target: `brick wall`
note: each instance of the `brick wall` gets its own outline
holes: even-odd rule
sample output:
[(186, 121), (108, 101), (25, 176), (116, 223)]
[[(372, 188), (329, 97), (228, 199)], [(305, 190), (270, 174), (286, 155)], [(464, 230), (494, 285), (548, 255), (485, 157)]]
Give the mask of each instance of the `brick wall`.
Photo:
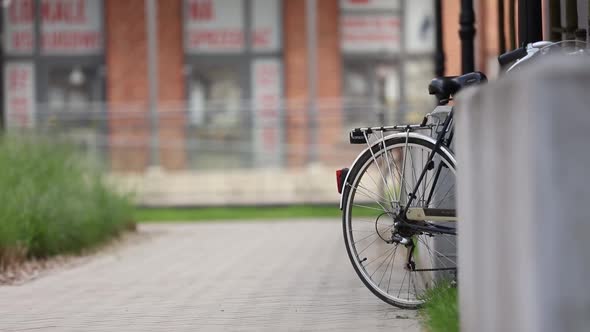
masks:
[(110, 151), (111, 166), (114, 170), (123, 171), (142, 171), (149, 162), (149, 151), (147, 147), (149, 140), (149, 124), (147, 114), (148, 87), (147, 80), (145, 14), (144, 0), (105, 0), (106, 61), (107, 75), (106, 83), (107, 99), (109, 103)]
[(443, 41), (445, 56), (445, 75), (457, 75), (461, 74), (461, 45), (458, 32), (459, 30), (459, 23), (460, 1), (443, 1), (442, 10), (443, 22)]
[[(144, 0), (105, 0), (107, 90), (107, 99), (109, 103), (110, 123), (111, 165), (114, 170), (123, 171), (142, 171), (147, 167), (149, 160), (150, 127), (148, 101), (149, 94), (148, 85), (146, 23)], [(159, 118), (160, 165), (167, 169), (179, 169), (184, 167), (186, 162), (185, 141), (184, 92), (181, 0), (158, 0), (158, 32)]]
[(289, 145), (287, 159), (287, 163), (292, 166), (300, 166), (304, 164), (307, 158), (306, 152), (306, 148), (308, 144), (307, 111), (307, 42), (305, 26), (305, 1), (301, 0), (284, 0), (283, 6), (284, 56), (285, 96), (289, 102), (286, 112), (286, 140)]
[(185, 168), (186, 164), (186, 118), (184, 110), (186, 109), (185, 94), (185, 82), (183, 72), (184, 65), (182, 19), (182, 0), (158, 0), (158, 62), (159, 86), (160, 138), (161, 145), (160, 154), (162, 167), (173, 170)]
[[(283, 22), (284, 26), (284, 53), (286, 98), (290, 101), (287, 110), (287, 132), (286, 138), (289, 145), (288, 164), (295, 167), (304, 165), (308, 158), (307, 151), (309, 141), (310, 129), (308, 124), (307, 107), (308, 82), (307, 73), (307, 60), (306, 15), (305, 1), (299, 0), (284, 0)], [(317, 95), (319, 99), (330, 102), (318, 108), (318, 122), (319, 128), (318, 141), (329, 147), (339, 137), (341, 130), (341, 109), (337, 101), (341, 93), (341, 59), (339, 43), (339, 2), (335, 0), (322, 0), (317, 2), (317, 28), (318, 34), (317, 41), (318, 45), (317, 66), (318, 72)], [(321, 160), (326, 156), (320, 155)]]
[(333, 149), (335, 144), (343, 140), (342, 123), (342, 111), (340, 101), (342, 87), (341, 74), (342, 69), (340, 45), (339, 18), (339, 0), (318, 0), (318, 7), (318, 77), (319, 81), (318, 88), (318, 98), (324, 102), (319, 110), (319, 119), (318, 117), (319, 129), (318, 140), (321, 144), (321, 149), (320, 160), (327, 161), (334, 157)]
[(477, 2), (476, 12), (477, 20), (477, 27), (476, 44), (478, 53), (476, 57), (477, 70), (483, 71), (490, 78), (495, 76), (497, 68), (497, 58), (499, 50), (498, 17), (498, 2), (482, 1), (481, 0)]
[[(476, 70), (484, 71), (491, 77), (493, 77), (497, 68), (495, 58), (498, 54), (498, 42), (497, 11), (497, 3), (492, 1), (476, 0), (474, 3), (474, 9), (476, 13), (476, 23), (475, 50)], [(443, 1), (442, 12), (443, 10), (443, 39), (446, 62), (445, 75), (457, 75), (461, 74), (461, 43), (458, 31), (459, 31), (460, 1)]]
[[(105, 7), (107, 83), (107, 99), (111, 105), (110, 137), (112, 146), (111, 153), (111, 164), (114, 170), (143, 171), (149, 162), (149, 141), (150, 130), (148, 100), (146, 22), (144, 0), (105, 0)], [(186, 139), (185, 128), (186, 118), (182, 112), (185, 108), (185, 79), (183, 74), (182, 19), (182, 0), (158, 0), (158, 43), (160, 135), (160, 163), (166, 169), (183, 169), (186, 165)], [(307, 55), (305, 21), (305, 0), (283, 0), (285, 95), (288, 101), (286, 119), (286, 140), (289, 145), (287, 161), (290, 166), (302, 166), (307, 160), (310, 129), (307, 114)], [(318, 109), (318, 141), (329, 147), (341, 138), (341, 108), (338, 100), (341, 92), (341, 59), (339, 43), (339, 0), (317, 0), (318, 58), (318, 74), (317, 95), (319, 99), (330, 101)], [(137, 112), (135, 116), (122, 116), (131, 110)], [(330, 156), (319, 156), (323, 159)]]

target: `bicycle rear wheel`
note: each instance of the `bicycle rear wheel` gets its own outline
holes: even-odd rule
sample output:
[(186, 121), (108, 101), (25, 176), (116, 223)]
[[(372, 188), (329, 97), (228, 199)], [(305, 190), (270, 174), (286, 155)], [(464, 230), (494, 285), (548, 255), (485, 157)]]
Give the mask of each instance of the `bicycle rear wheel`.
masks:
[[(432, 163), (427, 163), (429, 154), (435, 149), (432, 141), (415, 135), (407, 137), (401, 135), (385, 139), (383, 143), (366, 150), (359, 158), (351, 170), (343, 191), (343, 232), (348, 255), (357, 274), (369, 290), (385, 302), (403, 308), (416, 308), (423, 304), (425, 292), (442, 280), (454, 280), (456, 275), (455, 222), (428, 221), (409, 221), (405, 224), (399, 222), (400, 211), (404, 209), (423, 169), (428, 168), (410, 207), (451, 210), (455, 210), (455, 158), (445, 150), (439, 150), (435, 155)], [(418, 225), (429, 229), (417, 231), (411, 225)]]

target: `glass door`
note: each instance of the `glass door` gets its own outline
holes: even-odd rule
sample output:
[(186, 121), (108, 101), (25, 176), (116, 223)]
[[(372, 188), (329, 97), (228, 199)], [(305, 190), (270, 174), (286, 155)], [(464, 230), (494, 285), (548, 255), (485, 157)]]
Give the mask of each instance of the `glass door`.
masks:
[(40, 65), (38, 70), (40, 77), (38, 88), (40, 103), (38, 109), (38, 128), (51, 134), (58, 134), (66, 137), (73, 142), (98, 161), (103, 161), (106, 156), (106, 149), (108, 142), (107, 122), (104, 90), (105, 82), (102, 65), (80, 62), (68, 61), (68, 63), (54, 62), (45, 62)]
[(188, 115), (189, 123), (188, 132), (190, 152), (189, 157), (191, 166), (198, 169), (209, 168), (236, 168), (248, 166), (251, 162), (249, 157), (252, 149), (250, 128), (251, 124), (251, 108), (247, 99), (248, 93), (245, 79), (248, 75), (246, 63), (238, 61), (210, 61), (206, 65), (197, 63), (191, 66), (187, 77)]

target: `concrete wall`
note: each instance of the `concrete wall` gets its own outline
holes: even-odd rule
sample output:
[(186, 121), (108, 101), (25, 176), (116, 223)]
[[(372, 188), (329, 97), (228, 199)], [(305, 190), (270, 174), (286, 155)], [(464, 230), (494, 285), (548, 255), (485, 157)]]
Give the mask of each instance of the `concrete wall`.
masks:
[(465, 91), (459, 103), (457, 140), (459, 199), (459, 282), (462, 331), (587, 331), (590, 327), (590, 263), (590, 213), (587, 206), (590, 201), (590, 180), (588, 176), (590, 132), (590, 64), (588, 59), (570, 57), (562, 59), (542, 59), (529, 68), (474, 92)]
[(139, 175), (125, 174), (111, 174), (110, 179), (115, 185), (125, 191), (135, 193), (137, 204), (147, 206), (207, 206), (230, 205), (266, 205), (289, 204), (331, 204), (337, 212), (340, 196), (337, 191), (334, 168), (318, 167), (275, 169), (252, 169), (217, 171), (201, 171), (197, 172), (185, 171), (166, 172), (154, 171)]

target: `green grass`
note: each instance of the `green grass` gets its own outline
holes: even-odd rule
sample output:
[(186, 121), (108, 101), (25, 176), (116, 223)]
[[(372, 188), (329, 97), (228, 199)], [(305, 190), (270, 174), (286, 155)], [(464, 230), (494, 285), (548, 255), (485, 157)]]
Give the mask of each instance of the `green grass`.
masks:
[(115, 235), (130, 225), (132, 219), (133, 207), (128, 197), (113, 192), (104, 183), (99, 171), (91, 167), (78, 158), (75, 150), (70, 147), (47, 140), (18, 137), (10, 137), (2, 136), (0, 143), (0, 268), (19, 256), (34, 257), (45, 257), (66, 252), (78, 252), (84, 249), (98, 244)]
[(245, 207), (215, 207), (193, 208), (140, 208), (135, 211), (135, 218), (138, 222), (189, 221), (239, 220), (256, 219), (269, 219), (267, 220), (294, 218), (337, 218), (341, 217), (341, 213), (336, 202), (333, 206), (320, 206), (298, 205), (293, 206), (259, 207), (251, 206)]
[(452, 287), (447, 283), (442, 283), (438, 286), (428, 291), (426, 295), (426, 302), (424, 306), (421, 310), (422, 318), (427, 331), (432, 332), (450, 332), (459, 331), (459, 316), (458, 291), (456, 287)]

